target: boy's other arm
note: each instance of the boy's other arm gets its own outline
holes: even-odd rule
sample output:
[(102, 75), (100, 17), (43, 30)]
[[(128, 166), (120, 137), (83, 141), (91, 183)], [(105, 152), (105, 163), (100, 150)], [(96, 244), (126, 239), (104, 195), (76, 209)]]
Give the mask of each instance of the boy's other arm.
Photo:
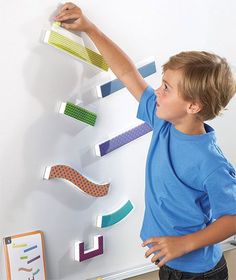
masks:
[(235, 234), (236, 234), (236, 215), (226, 215), (221, 217), (211, 224), (204, 229), (195, 233), (188, 235), (186, 235), (186, 241), (188, 244), (188, 250), (191, 251), (204, 247), (209, 245), (218, 243), (226, 239)]
[[(182, 236), (173, 236), (153, 237), (143, 242), (142, 246), (151, 245), (153, 246), (149, 249), (148, 249), (144, 256), (148, 257), (155, 252), (159, 252), (153, 256), (151, 260), (153, 263), (158, 262), (158, 266), (161, 267), (167, 262), (190, 252), (206, 246), (218, 243), (236, 234), (236, 215), (226, 215), (221, 217), (217, 220), (205, 228), (201, 230), (194, 233)], [(160, 262), (158, 260), (162, 258)]]
[[(143, 92), (148, 85), (136, 68), (134, 64), (127, 54), (123, 51), (96, 26), (83, 14), (81, 9), (72, 3), (67, 3), (63, 5), (59, 13), (55, 18), (55, 20), (62, 22), (62, 26), (68, 29), (82, 31), (86, 32), (87, 34), (94, 43), (105, 60), (113, 72), (124, 84), (133, 96), (139, 101)], [(73, 21), (69, 23), (68, 24), (68, 20)]]

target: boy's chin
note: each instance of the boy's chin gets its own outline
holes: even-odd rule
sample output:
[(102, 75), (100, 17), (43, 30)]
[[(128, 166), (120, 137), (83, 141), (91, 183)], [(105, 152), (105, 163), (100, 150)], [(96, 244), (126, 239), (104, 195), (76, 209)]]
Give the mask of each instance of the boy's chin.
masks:
[(162, 116), (157, 110), (156, 112), (156, 116), (160, 119), (161, 119), (165, 120), (164, 116)]

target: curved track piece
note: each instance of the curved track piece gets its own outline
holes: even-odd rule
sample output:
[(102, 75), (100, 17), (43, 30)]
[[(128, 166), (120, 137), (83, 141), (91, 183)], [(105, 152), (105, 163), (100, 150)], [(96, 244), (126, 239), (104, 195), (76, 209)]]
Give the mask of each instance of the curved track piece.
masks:
[(118, 209), (109, 214), (97, 216), (97, 227), (101, 227), (102, 228), (111, 226), (119, 222), (125, 218), (133, 209), (134, 207), (130, 200), (129, 200), (125, 203)]
[(56, 165), (51, 167), (47, 167), (44, 176), (45, 179), (54, 179), (58, 178), (67, 180), (74, 184), (77, 188), (90, 195), (96, 197), (100, 197), (105, 196), (108, 192), (110, 185), (109, 183), (101, 185), (95, 183), (89, 180), (82, 175), (77, 171), (70, 167), (65, 165)]

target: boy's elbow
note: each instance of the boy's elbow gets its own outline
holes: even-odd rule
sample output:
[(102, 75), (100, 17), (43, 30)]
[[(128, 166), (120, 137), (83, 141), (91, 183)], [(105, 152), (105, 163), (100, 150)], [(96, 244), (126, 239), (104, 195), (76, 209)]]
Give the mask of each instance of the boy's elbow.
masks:
[(235, 235), (236, 233), (236, 214), (232, 214), (234, 215), (227, 215), (220, 217), (223, 218), (227, 219), (228, 223), (230, 226), (232, 230), (232, 235)]
[(236, 214), (232, 216), (233, 223), (234, 227), (234, 234), (236, 234)]

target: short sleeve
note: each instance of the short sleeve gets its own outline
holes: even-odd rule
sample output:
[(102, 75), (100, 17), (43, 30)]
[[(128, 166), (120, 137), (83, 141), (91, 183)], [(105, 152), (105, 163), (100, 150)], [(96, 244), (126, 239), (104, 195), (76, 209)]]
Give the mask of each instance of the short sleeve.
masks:
[(148, 86), (143, 93), (140, 100), (137, 114), (137, 118), (138, 118), (144, 121), (150, 125), (153, 128), (159, 127), (164, 124), (165, 121), (160, 119), (156, 116), (156, 108), (157, 110), (156, 103), (156, 96), (154, 90), (151, 86)]
[(217, 219), (225, 215), (236, 215), (236, 177), (234, 168), (231, 165), (225, 164), (218, 168), (212, 173), (210, 174), (204, 182), (204, 188), (208, 194), (211, 210), (212, 208), (212, 218)]

